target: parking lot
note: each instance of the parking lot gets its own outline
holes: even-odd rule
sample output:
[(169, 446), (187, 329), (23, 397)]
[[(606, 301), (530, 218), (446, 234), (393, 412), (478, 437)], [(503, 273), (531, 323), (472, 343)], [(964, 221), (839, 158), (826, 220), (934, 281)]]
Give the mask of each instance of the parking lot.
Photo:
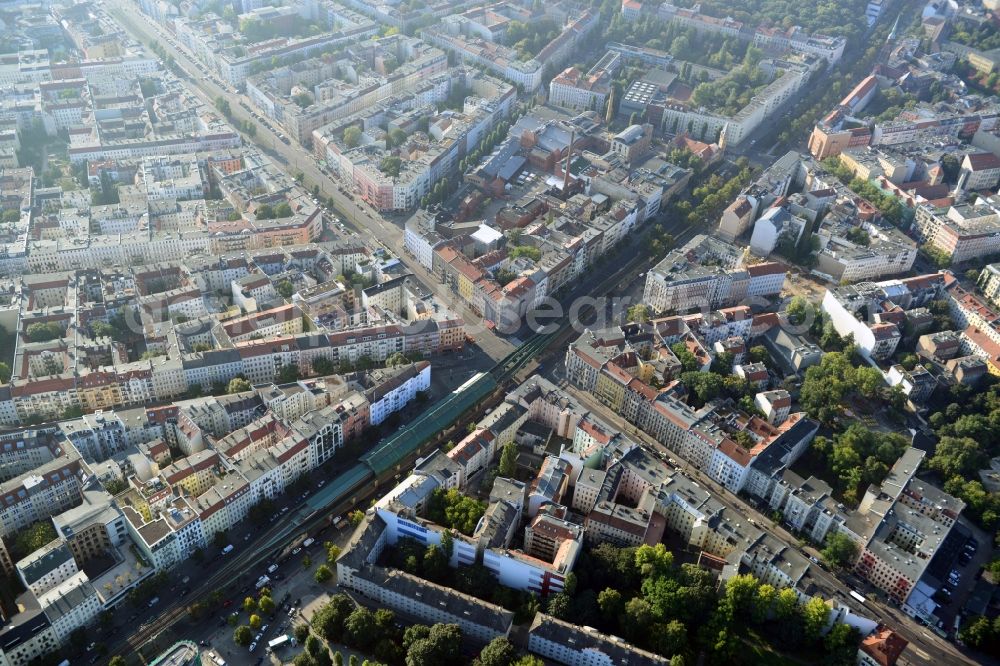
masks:
[(956, 537), (953, 544), (944, 544), (949, 549), (942, 553), (941, 560), (932, 562), (931, 573), (942, 581), (942, 587), (934, 599), (942, 606), (938, 614), (942, 617), (941, 630), (954, 631), (954, 618), (961, 613), (973, 590), (982, 572), (983, 567), (990, 561), (991, 551), (989, 537), (960, 517), (953, 532)]
[[(269, 564), (260, 571), (249, 572), (239, 580), (246, 581), (239, 590), (238, 598), (227, 598), (202, 625), (206, 629), (197, 638), (203, 649), (203, 665), (213, 662), (219, 666), (220, 660), (226, 664), (280, 664), (289, 662), (301, 650), (290, 641), (272, 651), (268, 647), (268, 643), (282, 636), (291, 636), (295, 625), (305, 621), (325, 603), (329, 595), (336, 592), (335, 579), (323, 584), (316, 583), (314, 577), (317, 567), (327, 562), (324, 542), (329, 541), (343, 547), (347, 542), (351, 532), (350, 527), (336, 531), (330, 530), (308, 546), (292, 552), (282, 561)], [(271, 616), (260, 615), (264, 624), (254, 634), (253, 649), (237, 645), (234, 641), (234, 628), (230, 623), (230, 616), (236, 615), (238, 625), (247, 625), (250, 615), (241, 607), (246, 596), (256, 597), (256, 582), (264, 574), (271, 579), (267, 585), (277, 606)], [(303, 565), (307, 556), (312, 562), (307, 566)]]

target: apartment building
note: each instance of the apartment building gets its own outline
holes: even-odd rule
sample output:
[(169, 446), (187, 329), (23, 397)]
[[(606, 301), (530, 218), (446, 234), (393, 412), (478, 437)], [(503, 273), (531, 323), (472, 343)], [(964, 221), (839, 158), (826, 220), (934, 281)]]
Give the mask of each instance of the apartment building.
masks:
[(903, 279), (832, 288), (826, 291), (821, 306), (824, 313), (828, 315), (833, 326), (841, 336), (852, 335), (860, 353), (875, 360), (885, 360), (893, 354), (902, 336), (899, 325), (907, 321), (908, 314), (945, 294), (946, 276), (939, 273)]
[(38, 521), (71, 508), (80, 502), (82, 489), (82, 478), (89, 471), (78, 453), (70, 447), (62, 454), (32, 470), (12, 478), (0, 484), (0, 537), (7, 536)]
[(569, 67), (551, 80), (549, 84), (549, 103), (554, 105), (576, 110), (590, 110), (601, 111), (611, 90), (610, 85), (615, 75), (622, 65), (623, 57), (617, 52), (609, 50), (592, 68), (585, 73), (578, 70), (574, 67)]
[(465, 636), (479, 643), (486, 643), (498, 636), (508, 636), (512, 625), (513, 614), (500, 607), (397, 570), (385, 569), (374, 564), (378, 557), (389, 544), (389, 531), (385, 523), (377, 514), (368, 518), (358, 530), (337, 562), (338, 578), (342, 585), (359, 593), (380, 605), (422, 620), (428, 623), (457, 623)]
[(643, 650), (623, 641), (619, 637), (605, 635), (589, 627), (580, 627), (542, 613), (537, 613), (528, 631), (528, 648), (530, 652), (559, 663), (571, 666), (587, 666), (594, 663), (618, 663), (639, 666), (660, 666), (669, 664), (670, 659)]
[(17, 574), (23, 586), (38, 597), (75, 576), (80, 571), (69, 547), (63, 540), (56, 539), (20, 560), (15, 565)]
[[(864, 578), (901, 604), (901, 608), (910, 615), (929, 619), (938, 608), (931, 598), (937, 591), (924, 576), (928, 566), (947, 537), (965, 504), (960, 500), (914, 477), (926, 453), (910, 448), (897, 462), (879, 488), (869, 488), (859, 506), (858, 513), (872, 516), (875, 529), (862, 536), (865, 540), (854, 569), (855, 573)], [(848, 521), (848, 528), (860, 525), (860, 520)]]
[(977, 281), (977, 285), (981, 290), (984, 296), (995, 306), (1000, 307), (1000, 264), (994, 263), (985, 266), (982, 270)]
[(684, 311), (694, 308), (717, 308), (734, 305), (749, 298), (768, 298), (779, 294), (784, 283), (785, 269), (781, 264), (770, 262), (748, 266), (743, 265), (742, 254), (735, 246), (704, 235), (697, 235), (683, 247), (672, 251), (647, 273), (643, 301), (658, 312)]

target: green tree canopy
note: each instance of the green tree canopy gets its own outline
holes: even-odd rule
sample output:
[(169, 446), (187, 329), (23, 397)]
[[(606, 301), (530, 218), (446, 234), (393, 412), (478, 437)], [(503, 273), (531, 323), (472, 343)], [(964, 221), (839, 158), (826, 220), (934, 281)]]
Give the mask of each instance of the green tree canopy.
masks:
[(227, 394), (234, 394), (248, 391), (252, 389), (252, 386), (248, 380), (240, 377), (236, 377), (229, 382), (226, 390)]
[(832, 565), (838, 567), (846, 567), (852, 564), (857, 557), (858, 551), (858, 546), (854, 541), (845, 535), (839, 532), (832, 532), (827, 535), (822, 553), (823, 558)]
[(253, 634), (251, 628), (246, 625), (240, 625), (234, 630), (233, 639), (236, 644), (244, 647), (249, 645), (253, 639)]
[(345, 145), (349, 148), (357, 147), (360, 143), (362, 132), (362, 130), (356, 126), (350, 126), (345, 129), (343, 133), (343, 138)]

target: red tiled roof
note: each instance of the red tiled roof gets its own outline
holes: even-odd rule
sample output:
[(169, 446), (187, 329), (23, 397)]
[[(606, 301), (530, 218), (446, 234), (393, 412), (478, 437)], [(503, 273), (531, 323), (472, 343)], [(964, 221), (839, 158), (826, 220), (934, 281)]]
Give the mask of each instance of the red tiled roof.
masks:
[(787, 267), (783, 264), (779, 262), (766, 262), (746, 267), (750, 277), (756, 277), (766, 275), (784, 273), (787, 271)]
[(1000, 159), (992, 153), (984, 152), (985, 153), (970, 154), (965, 157), (972, 171), (981, 171), (1000, 168)]
[(902, 653), (908, 645), (908, 641), (892, 630), (881, 626), (863, 640), (860, 649), (868, 655), (881, 666), (894, 666)]

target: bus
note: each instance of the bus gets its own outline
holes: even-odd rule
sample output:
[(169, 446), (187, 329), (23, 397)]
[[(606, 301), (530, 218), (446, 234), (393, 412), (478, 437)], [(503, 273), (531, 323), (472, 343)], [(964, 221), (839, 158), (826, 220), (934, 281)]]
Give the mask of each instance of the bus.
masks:
[(268, 649), (272, 651), (286, 643), (290, 643), (295, 644), (290, 635), (285, 634), (278, 637), (268, 642)]
[(859, 602), (863, 604), (867, 601), (863, 595), (858, 592), (854, 590), (850, 590), (849, 594), (853, 598)]

